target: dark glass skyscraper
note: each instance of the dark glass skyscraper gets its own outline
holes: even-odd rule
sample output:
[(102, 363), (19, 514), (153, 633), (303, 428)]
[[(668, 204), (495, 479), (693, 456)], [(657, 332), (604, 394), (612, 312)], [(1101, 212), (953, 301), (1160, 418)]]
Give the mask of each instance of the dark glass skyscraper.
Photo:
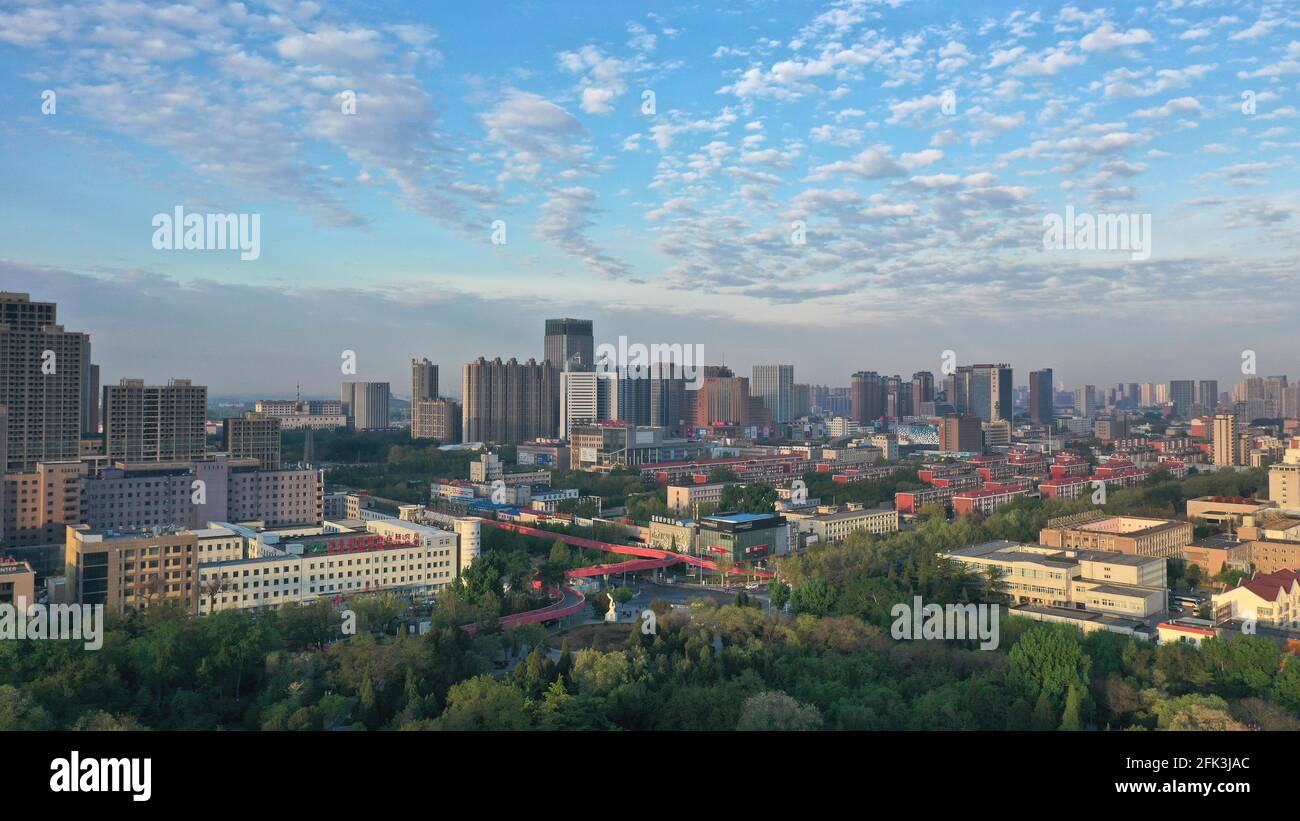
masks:
[(584, 365), (594, 365), (594, 348), (593, 325), (591, 320), (564, 318), (545, 320), (544, 360), (559, 368), (569, 359), (576, 356), (579, 362)]
[(1054, 389), (1054, 375), (1052, 369), (1048, 368), (1042, 370), (1032, 371), (1029, 376), (1029, 401), (1030, 419), (1035, 424), (1051, 425), (1053, 421), (1054, 413), (1053, 405)]

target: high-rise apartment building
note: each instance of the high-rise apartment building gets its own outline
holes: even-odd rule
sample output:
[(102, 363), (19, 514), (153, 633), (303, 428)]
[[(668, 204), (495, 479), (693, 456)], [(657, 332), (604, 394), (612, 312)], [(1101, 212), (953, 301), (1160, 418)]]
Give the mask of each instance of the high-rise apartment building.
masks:
[(1218, 414), (1214, 417), (1213, 432), (1213, 462), (1217, 465), (1241, 465), (1245, 463), (1240, 448), (1240, 440), (1236, 415), (1231, 414)]
[(83, 421), (84, 396), (89, 338), (84, 334), (66, 331), (57, 322), (56, 303), (32, 302), (27, 293), (0, 292), (0, 405), (6, 406), (8, 414), (6, 471), (30, 471), (38, 462), (78, 458)]
[(910, 381), (905, 382), (899, 374), (884, 378), (885, 392), (885, 415), (896, 420), (913, 415), (912, 398), (912, 386)]
[(860, 424), (871, 424), (885, 415), (886, 407), (885, 381), (876, 371), (860, 371), (851, 376), (850, 396), (851, 400), (851, 416)]
[[(691, 426), (694, 419), (694, 400), (699, 391), (688, 389), (687, 382), (683, 377), (670, 374), (657, 374), (652, 376), (650, 383), (650, 426), (665, 428), (668, 436), (683, 436)], [(799, 393), (796, 386), (796, 398)]]
[(1286, 385), (1282, 392), (1282, 400), (1277, 415), (1289, 418), (1295, 418), (1300, 417), (1300, 383)]
[(935, 396), (935, 382), (933, 373), (929, 371), (919, 371), (912, 374), (912, 389), (911, 406), (913, 414), (920, 414), (922, 406), (926, 403), (933, 403)]
[(1174, 405), (1174, 415), (1183, 418), (1190, 418), (1192, 406), (1195, 402), (1195, 382), (1191, 380), (1170, 380), (1169, 385), (1169, 396)]
[(81, 398), (81, 432), (83, 436), (97, 436), (99, 432), (99, 366), (91, 363), (91, 344), (88, 334), (84, 339), (81, 358), (83, 365), (83, 372)]
[(1218, 408), (1218, 384), (1217, 380), (1199, 380), (1197, 388), (1197, 395), (1196, 404), (1199, 405), (1203, 412), (1212, 412)]
[(951, 405), (958, 413), (967, 413), (970, 408), (970, 400), (971, 384), (973, 377), (973, 368), (969, 366), (959, 366), (954, 372), (946, 377), (944, 387), (946, 402)]
[(207, 387), (193, 385), (189, 379), (170, 379), (165, 386), (148, 386), (140, 379), (123, 378), (118, 385), (105, 386), (103, 390), (103, 404), (105, 455), (112, 461), (139, 462), (168, 462), (201, 459), (206, 451), (206, 421)]
[(705, 368), (705, 374), (702, 385), (695, 398), (695, 422), (697, 427), (708, 427), (716, 423), (727, 425), (750, 425), (751, 399), (749, 378), (735, 376), (731, 369), (724, 366), (710, 366)]
[(1095, 413), (1096, 405), (1096, 387), (1093, 385), (1086, 385), (1075, 389), (1074, 394), (1074, 407), (1077, 414), (1086, 417), (1090, 417)]
[(425, 359), (412, 359), (411, 364), (412, 377), (411, 396), (412, 402), (421, 399), (439, 399), (438, 366)]
[(945, 414), (940, 425), (940, 449), (945, 452), (963, 452), (980, 453), (983, 449), (983, 426), (979, 416), (968, 414)]
[(443, 444), (454, 444), (461, 442), (461, 429), (462, 417), (461, 406), (453, 400), (445, 399), (422, 399), (413, 403), (411, 435), (415, 439), (434, 439)]
[(800, 418), (810, 414), (813, 406), (812, 391), (812, 385), (805, 383), (795, 383), (793, 390), (792, 411), (794, 418)]
[(753, 365), (750, 385), (751, 395), (759, 399), (771, 415), (772, 421), (779, 423), (787, 422), (794, 418), (793, 409), (793, 365)]
[(1054, 374), (1052, 368), (1030, 372), (1029, 378), (1029, 403), (1030, 419), (1034, 424), (1045, 425), (1052, 425), (1054, 417)]
[(439, 412), (437, 408), (429, 403), (439, 399), (438, 384), (438, 366), (433, 364), (427, 358), (411, 360), (411, 434), (413, 438), (426, 438), (417, 432), (430, 430), (431, 423), (423, 417), (426, 413)]
[(593, 324), (591, 320), (563, 318), (561, 319), (546, 319), (545, 324), (544, 351), (544, 361), (558, 369), (567, 361), (576, 359), (581, 365), (595, 366), (594, 352)]
[(225, 441), (225, 449), (232, 459), (256, 459), (263, 470), (278, 470), (281, 466), (282, 451), (281, 424), (279, 418), (253, 412), (249, 412), (240, 417), (228, 417), (223, 422)]
[(523, 364), (512, 358), (505, 363), (499, 358), (490, 361), (482, 357), (463, 367), (463, 435), (465, 440), (514, 445), (530, 439), (555, 437), (559, 422), (559, 371), (553, 364), (530, 359)]
[(386, 430), (391, 426), (390, 405), (390, 384), (386, 382), (344, 382), (341, 386), (340, 400), (344, 414), (348, 417), (354, 430)]
[(626, 370), (618, 369), (605, 372), (612, 375), (601, 378), (601, 383), (606, 392), (605, 401), (600, 403), (602, 409), (608, 414), (607, 418), (639, 425), (650, 425), (652, 413), (651, 403), (652, 380), (649, 373), (638, 372), (634, 367)]

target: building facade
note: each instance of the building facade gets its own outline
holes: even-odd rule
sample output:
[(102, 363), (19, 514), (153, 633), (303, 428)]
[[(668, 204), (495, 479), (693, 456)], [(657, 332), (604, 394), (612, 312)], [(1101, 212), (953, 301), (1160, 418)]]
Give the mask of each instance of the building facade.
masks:
[(206, 421), (207, 387), (193, 385), (189, 379), (169, 379), (167, 385), (149, 386), (140, 379), (123, 378), (119, 384), (103, 387), (103, 405), (105, 454), (108, 459), (129, 462), (171, 462), (202, 459), (206, 451)]
[(386, 382), (344, 382), (341, 386), (340, 405), (354, 430), (386, 430), (391, 427), (390, 384)]
[(34, 469), (37, 462), (77, 459), (83, 423), (83, 395), (88, 374), (89, 337), (84, 334), (66, 331), (57, 322), (56, 303), (32, 302), (28, 294), (0, 291), (0, 405), (7, 409), (5, 472), (26, 472)]

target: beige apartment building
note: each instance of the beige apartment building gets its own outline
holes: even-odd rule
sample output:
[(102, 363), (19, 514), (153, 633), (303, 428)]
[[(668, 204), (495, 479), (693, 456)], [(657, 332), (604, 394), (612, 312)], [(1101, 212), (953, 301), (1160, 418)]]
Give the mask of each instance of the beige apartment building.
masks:
[(118, 386), (105, 386), (103, 390), (103, 407), (105, 454), (109, 459), (127, 462), (170, 462), (202, 459), (206, 450), (206, 417), (207, 387), (193, 385), (189, 379), (170, 379), (165, 386), (148, 386), (140, 379), (123, 378)]
[(87, 465), (79, 461), (38, 462), (32, 471), (4, 475), (3, 488), (4, 542), (6, 546), (52, 545), (64, 542), (66, 526), (81, 523), (81, 478), (87, 475)]
[(1217, 465), (1233, 466), (1247, 464), (1241, 446), (1241, 437), (1239, 433), (1237, 417), (1233, 414), (1217, 414), (1213, 421), (1212, 443), (1213, 462)]
[(412, 417), (411, 436), (416, 439), (434, 439), (443, 444), (455, 444), (460, 442), (461, 412), (460, 406), (452, 400), (444, 399), (423, 399), (414, 401), (412, 408)]
[(1282, 462), (1271, 467), (1269, 473), (1269, 499), (1282, 508), (1300, 510), (1300, 437), (1293, 437), (1283, 455)]
[(281, 466), (282, 453), (281, 420), (271, 416), (249, 411), (241, 417), (228, 417), (223, 422), (226, 449), (231, 459), (255, 459), (262, 470), (278, 470)]
[(668, 485), (667, 490), (667, 507), (677, 513), (693, 511), (696, 504), (709, 504), (716, 505), (720, 503), (723, 490), (727, 485), (723, 483)]
[(1183, 548), (1193, 541), (1194, 529), (1188, 522), (1133, 516), (1109, 516), (1097, 510), (1050, 520), (1047, 527), (1040, 531), (1039, 543), (1051, 547), (1069, 549), (1082, 549), (1167, 558), (1180, 557)]
[(0, 405), (7, 407), (7, 423), (4, 427), (5, 445), (0, 450), (0, 473), (28, 473), (41, 461), (53, 462), (78, 459), (85, 396), (91, 373), (89, 336), (66, 330), (57, 323), (56, 303), (30, 301), (30, 294), (0, 291)]

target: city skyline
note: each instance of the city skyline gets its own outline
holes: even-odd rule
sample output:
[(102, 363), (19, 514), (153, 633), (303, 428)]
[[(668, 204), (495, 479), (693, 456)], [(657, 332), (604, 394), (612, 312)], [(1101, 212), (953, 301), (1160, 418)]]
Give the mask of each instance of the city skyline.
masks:
[[(948, 348), (963, 362), (1009, 362), (1022, 372), (1050, 366), (1068, 384), (1235, 378), (1241, 350), (1257, 351), (1260, 374), (1299, 372), (1291, 309), (1275, 295), (1296, 289), (1297, 195), (1285, 182), (1293, 174), (1300, 24), (1284, 3), (1156, 3), (1151, 9), (1082, 8), (1067, 2), (1032, 11), (1002, 2), (960, 10), (933, 3), (732, 4), (709, 16), (683, 8), (609, 15), (578, 4), (553, 12), (518, 3), (484, 16), (401, 8), (192, 6), (211, 25), (205, 32), (163, 9), (41, 4), (0, 17), (0, 62), (16, 80), (3, 88), (10, 150), (0, 160), (16, 196), (0, 221), (7, 238), (0, 287), (61, 304), (69, 325), (94, 335), (105, 382), (186, 376), (226, 393), (332, 392), (337, 351), (356, 350), (359, 378), (405, 385), (404, 361), (423, 355), (449, 370), (481, 356), (542, 357), (538, 335), (522, 317), (588, 317), (600, 343), (615, 338), (703, 344), (711, 361), (747, 372), (754, 363), (793, 363), (800, 381), (836, 385), (860, 368), (901, 374), (927, 368)], [(154, 250), (154, 217), (177, 209), (259, 216), (260, 253)], [(1044, 219), (1069, 211), (1150, 217), (1149, 252), (1044, 250)]]
[[(386, 382), (395, 387), (392, 397), (407, 400), (411, 358), (429, 358), (432, 364), (449, 374), (439, 390), (441, 396), (460, 400), (461, 368), (481, 356), (526, 362), (530, 358), (542, 362), (545, 317), (538, 315), (533, 333), (528, 333), (529, 327), (516, 321), (502, 327), (503, 334), (533, 338), (531, 343), (521, 342), (524, 351), (502, 351), (491, 354), (477, 354), (463, 361), (431, 355), (437, 346), (428, 345), (408, 353), (405, 358), (395, 363), (382, 359), (370, 373), (363, 372), (363, 362), (368, 361), (364, 347), (357, 351), (357, 375), (341, 372), (342, 355), (347, 349), (340, 349), (340, 356), (325, 363), (298, 355), (286, 358), (299, 363), (300, 370), (280, 376), (278, 369), (268, 374), (261, 383), (240, 388), (227, 382), (214, 382), (208, 377), (189, 375), (193, 373), (210, 373), (211, 357), (197, 352), (192, 359), (171, 348), (166, 353), (167, 365), (156, 367), (130, 365), (119, 372), (121, 358), (104, 339), (116, 337), (97, 333), (96, 328), (85, 326), (68, 307), (68, 303), (46, 296), (38, 289), (35, 293), (26, 291), (34, 302), (54, 302), (58, 307), (60, 323), (69, 331), (85, 334), (97, 342), (94, 349), (95, 365), (99, 367), (101, 385), (117, 384), (122, 378), (141, 379), (148, 384), (164, 384), (171, 378), (191, 379), (196, 385), (205, 385), (213, 398), (254, 396), (267, 399), (292, 397), (297, 391), (308, 397), (336, 398), (342, 383), (355, 381)], [(1300, 365), (1271, 369), (1257, 362), (1255, 374), (1232, 374), (1231, 370), (1213, 380), (1202, 365), (1190, 363), (1162, 378), (1139, 378), (1126, 376), (1095, 381), (1067, 379), (1050, 361), (1041, 365), (1018, 364), (1015, 358), (983, 357), (962, 358), (958, 350), (957, 365), (965, 366), (1006, 361), (1013, 369), (1013, 386), (1018, 389), (1028, 387), (1030, 372), (1047, 368), (1053, 369), (1055, 388), (1069, 390), (1087, 385), (1094, 385), (1099, 393), (1120, 383), (1139, 383), (1168, 384), (1175, 380), (1218, 381), (1221, 393), (1230, 393), (1237, 383), (1254, 376), (1291, 375), (1300, 371)], [(823, 361), (820, 366), (807, 367), (796, 361), (780, 361), (775, 358), (763, 359), (759, 353), (750, 353), (756, 359), (751, 363), (739, 364), (734, 357), (725, 354), (727, 362), (719, 362), (705, 345), (707, 365), (725, 364), (741, 376), (749, 376), (752, 365), (793, 364), (795, 383), (823, 385), (827, 387), (849, 387), (852, 373), (864, 369), (875, 370), (883, 376), (897, 374), (908, 380), (916, 371), (929, 371), (934, 374), (937, 388), (942, 388), (943, 379), (944, 351), (936, 351), (933, 364), (901, 365), (895, 368), (877, 366), (874, 360), (863, 365), (854, 365), (841, 353), (830, 351), (825, 357), (844, 361), (844, 368), (836, 369)], [(140, 362), (139, 345), (149, 343), (138, 335), (139, 327), (127, 342), (127, 350), (137, 352), (131, 361)], [(607, 339), (616, 339), (618, 334), (602, 335), (598, 321), (595, 325), (595, 342), (597, 347)], [(806, 375), (808, 370), (829, 375), (824, 381)], [(93, 324), (106, 317), (92, 312), (86, 321)], [(299, 378), (298, 374), (319, 374), (315, 383), (309, 378)], [(264, 363), (273, 359), (264, 352), (257, 358)], [(1132, 369), (1151, 370), (1134, 362)], [(905, 353), (894, 361), (910, 361)], [(131, 321), (145, 322), (143, 316)]]

